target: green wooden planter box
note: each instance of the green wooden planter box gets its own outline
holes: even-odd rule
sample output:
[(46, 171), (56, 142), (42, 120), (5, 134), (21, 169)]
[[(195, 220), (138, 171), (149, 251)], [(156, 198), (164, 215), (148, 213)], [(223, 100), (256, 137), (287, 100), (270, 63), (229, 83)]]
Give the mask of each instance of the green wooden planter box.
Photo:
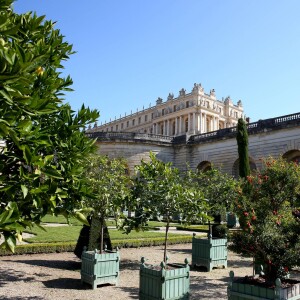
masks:
[(203, 266), (207, 268), (207, 271), (211, 271), (214, 267), (218, 267), (222, 266), (227, 269), (227, 238), (212, 238), (210, 234), (207, 239), (200, 238), (196, 238), (196, 234), (194, 232), (192, 242), (192, 266)]
[(113, 284), (117, 285), (119, 278), (119, 266), (120, 258), (119, 251), (106, 251), (105, 253), (99, 254), (97, 250), (93, 251), (83, 251), (81, 258), (82, 262), (81, 269), (81, 281), (86, 283), (91, 284), (93, 289), (97, 288), (97, 285), (102, 284)]
[(281, 288), (281, 283), (280, 279), (277, 279), (275, 288), (269, 288), (242, 283), (234, 281), (234, 273), (232, 270), (230, 273), (230, 280), (229, 285), (227, 290), (228, 300), (250, 300), (248, 299), (256, 300), (296, 300), (300, 299), (300, 283), (296, 284), (291, 287)]
[(189, 299), (190, 273), (190, 269), (188, 264), (188, 260), (186, 259), (184, 264), (167, 264), (167, 269), (165, 264), (162, 262), (160, 266), (145, 265), (145, 260), (143, 257), (141, 261), (140, 272), (139, 297), (140, 300), (162, 300)]

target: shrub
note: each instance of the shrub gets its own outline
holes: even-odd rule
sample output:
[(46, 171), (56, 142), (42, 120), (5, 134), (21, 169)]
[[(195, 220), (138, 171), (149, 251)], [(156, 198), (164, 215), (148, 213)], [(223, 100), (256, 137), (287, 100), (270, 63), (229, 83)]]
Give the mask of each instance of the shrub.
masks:
[(276, 278), (283, 279), (292, 267), (300, 264), (300, 221), (295, 215), (295, 208), (299, 205), (300, 193), (300, 167), (296, 164), (292, 162), (286, 162), (282, 158), (275, 160), (271, 158), (264, 162), (264, 166), (263, 170), (253, 175), (247, 177), (243, 182), (242, 189), (239, 190), (240, 196), (236, 203), (236, 213), (238, 214), (242, 231), (234, 235), (232, 249), (236, 252), (248, 256), (253, 256), (255, 260), (263, 265), (267, 266), (264, 271), (266, 278), (269, 282), (274, 282)]
[(215, 238), (225, 238), (229, 235), (229, 231), (227, 227), (227, 225), (223, 224), (219, 224), (217, 225), (213, 225), (212, 228), (212, 237)]

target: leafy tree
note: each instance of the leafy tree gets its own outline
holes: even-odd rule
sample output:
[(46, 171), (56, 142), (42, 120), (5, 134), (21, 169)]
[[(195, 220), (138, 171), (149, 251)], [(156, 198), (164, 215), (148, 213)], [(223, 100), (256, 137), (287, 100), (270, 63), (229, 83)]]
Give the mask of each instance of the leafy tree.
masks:
[(248, 152), (248, 136), (247, 127), (245, 122), (241, 117), (238, 121), (237, 128), (237, 136), (236, 136), (238, 148), (239, 160), (239, 173), (240, 177), (244, 178), (249, 175), (250, 175), (250, 168)]
[[(172, 167), (172, 163), (165, 163), (158, 160), (153, 153), (150, 153), (150, 162), (142, 161), (140, 165), (136, 167), (136, 177), (134, 183), (134, 196), (130, 203), (137, 208), (139, 223), (142, 224), (151, 216), (163, 216), (166, 220), (166, 225), (164, 249), (164, 261), (166, 264), (166, 259), (168, 232), (173, 215), (181, 214), (183, 222), (188, 222), (194, 219), (200, 218), (205, 219), (208, 208), (207, 203), (204, 198), (202, 192), (197, 189), (196, 185), (190, 185), (186, 178), (180, 176), (179, 169)], [(125, 222), (126, 226), (129, 224)]]
[(84, 221), (84, 217), (81, 212), (82, 207), (81, 200), (86, 191), (82, 184), (83, 164), (86, 156), (93, 151), (94, 142), (85, 136), (84, 131), (85, 126), (95, 121), (99, 115), (98, 111), (93, 111), (83, 106), (76, 115), (68, 104), (64, 104), (63, 100), (64, 92), (69, 91), (72, 81), (70, 77), (63, 78), (61, 72), (63, 61), (67, 60), (72, 53), (72, 46), (66, 42), (58, 29), (54, 29), (54, 23), (32, 13), (16, 14), (12, 8), (13, 0), (0, 0), (0, 140), (6, 142), (0, 153), (0, 235), (4, 235), (5, 241), (2, 246), (7, 247), (13, 251), (16, 243), (16, 237), (21, 239), (21, 233), (25, 228), (34, 224), (40, 224), (41, 218), (48, 213), (61, 213), (68, 217), (71, 213)]
[(225, 173), (223, 173), (218, 169), (214, 167), (204, 172), (200, 171), (201, 172), (194, 173), (194, 181), (202, 192), (206, 200), (208, 200), (210, 208), (209, 212), (210, 216), (221, 214), (221, 215), (226, 213), (226, 211), (231, 211), (233, 207), (235, 198), (237, 197), (237, 189), (240, 183), (231, 176)]
[(291, 268), (300, 264), (300, 220), (297, 216), (297, 212), (296, 207), (299, 207), (300, 191), (300, 166), (292, 162), (287, 162), (280, 158), (276, 160), (269, 158), (264, 163), (264, 168), (259, 172), (247, 177), (247, 179), (242, 181), (242, 184), (248, 187), (240, 189), (240, 195), (235, 207), (240, 220), (242, 232), (235, 234), (233, 238), (233, 250), (238, 253), (248, 256), (253, 256), (257, 262), (263, 265), (266, 279), (269, 283), (274, 284), (276, 278), (283, 279)]
[[(127, 165), (125, 160), (120, 158), (111, 159), (107, 156), (93, 155), (89, 157), (87, 164), (87, 168), (85, 173), (86, 183), (90, 193), (90, 196), (85, 198), (84, 202), (86, 206), (93, 208), (91, 234), (95, 229), (98, 234), (92, 236), (96, 236), (96, 238), (92, 240), (90, 235), (89, 249), (93, 250), (100, 247), (100, 253), (104, 248), (104, 244), (103, 239), (104, 235), (105, 219), (110, 216), (114, 216), (117, 226), (120, 226), (121, 221), (122, 211), (125, 205), (125, 200), (128, 196), (130, 192), (130, 178), (127, 173)], [(98, 243), (97, 236), (101, 236), (100, 243)], [(97, 223), (100, 225), (93, 227), (93, 222)]]

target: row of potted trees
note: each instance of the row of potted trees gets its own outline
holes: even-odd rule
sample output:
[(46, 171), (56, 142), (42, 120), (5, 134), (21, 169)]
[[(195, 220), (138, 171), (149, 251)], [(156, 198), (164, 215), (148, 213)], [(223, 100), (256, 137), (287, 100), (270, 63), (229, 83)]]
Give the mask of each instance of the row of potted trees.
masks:
[[(195, 173), (189, 170), (183, 175), (170, 164), (159, 161), (152, 153), (149, 162), (143, 162), (137, 168), (136, 177), (125, 185), (128, 189), (122, 196), (118, 196), (129, 209), (134, 209), (137, 213), (135, 218), (126, 218), (121, 227), (128, 233), (132, 228), (143, 227), (149, 218), (158, 215), (164, 215), (166, 222), (164, 256), (160, 266), (153, 266), (145, 263), (145, 258), (141, 260), (140, 277), (140, 299), (189, 299), (189, 266), (188, 262), (171, 263), (167, 261), (167, 245), (169, 225), (173, 215), (180, 213), (182, 222), (190, 223), (195, 221), (210, 222), (212, 213), (231, 209), (239, 218), (241, 230), (233, 235), (231, 249), (243, 255), (248, 255), (254, 257), (256, 264), (264, 266), (260, 276), (248, 278), (248, 282), (240, 280), (236, 282), (232, 274), (228, 292), (229, 299), (278, 299), (279, 280), (285, 281), (287, 274), (293, 266), (299, 265), (300, 249), (299, 235), (300, 231), (299, 217), (295, 208), (299, 206), (300, 174), (298, 165), (286, 162), (282, 159), (266, 161), (263, 170), (242, 180), (236, 181), (214, 169), (204, 173)], [(227, 239), (213, 239), (211, 235), (206, 239), (199, 239), (194, 236), (192, 246), (192, 265), (203, 265), (209, 270), (216, 266), (227, 266)], [(299, 295), (295, 295), (286, 289), (279, 295), (292, 294), (294, 298), (281, 298), (284, 299), (300, 299)], [(262, 290), (252, 288), (246, 289), (240, 286), (256, 286), (257, 281), (263, 286)], [(99, 255), (98, 251), (85, 251), (82, 256), (82, 260), (92, 252), (95, 257)], [(116, 284), (119, 274), (118, 266), (113, 270)], [(110, 207), (113, 198), (107, 197), (106, 204)], [(114, 254), (117, 265), (119, 262), (119, 255)], [(114, 269), (111, 267), (94, 267), (100, 269)], [(293, 281), (284, 285), (289, 286), (294, 288)], [(178, 291), (178, 286), (183, 286), (182, 291)], [(113, 212), (118, 212), (115, 206)], [(111, 283), (111, 273), (108, 277)], [(169, 286), (175, 286), (174, 291)], [(273, 286), (278, 288), (269, 289)]]

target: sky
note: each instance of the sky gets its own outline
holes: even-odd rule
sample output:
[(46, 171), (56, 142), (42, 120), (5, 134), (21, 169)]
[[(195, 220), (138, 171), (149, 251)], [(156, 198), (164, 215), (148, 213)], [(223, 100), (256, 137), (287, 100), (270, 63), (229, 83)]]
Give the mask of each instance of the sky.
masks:
[(74, 82), (73, 87), (74, 91), (66, 94), (65, 99), (76, 112), (83, 105), (101, 111), (98, 124), (154, 105), (159, 96), (165, 101), (169, 93), (173, 93), (176, 98), (183, 87), (188, 93), (192, 90), (194, 83), (201, 83), (206, 93), (214, 89), (218, 100), (230, 96), (236, 105), (238, 99), (242, 101), (245, 114), (252, 122), (299, 112), (300, 78), (300, 0), (84, 0), (19, 0), (14, 3), (14, 12), (21, 13), (31, 11), (57, 22), (56, 26), (65, 37), (65, 41), (71, 44), (76, 52), (65, 64), (64, 74), (71, 76)]

